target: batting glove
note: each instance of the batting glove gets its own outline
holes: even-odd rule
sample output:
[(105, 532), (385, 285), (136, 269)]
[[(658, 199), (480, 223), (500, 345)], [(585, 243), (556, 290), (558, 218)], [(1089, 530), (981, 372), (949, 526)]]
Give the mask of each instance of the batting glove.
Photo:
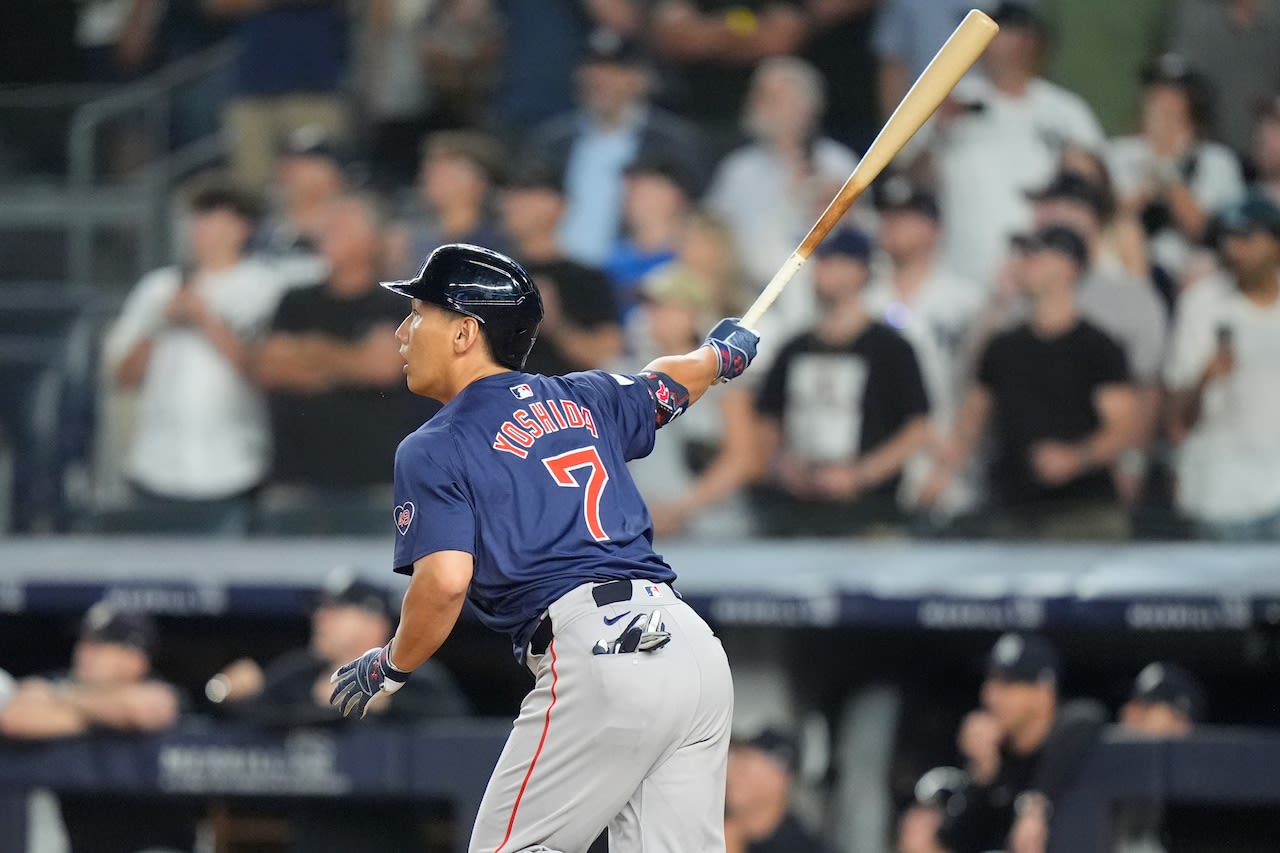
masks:
[(741, 325), (739, 318), (727, 318), (720, 321), (709, 333), (703, 345), (712, 348), (719, 358), (717, 381), (726, 382), (741, 375), (756, 356), (759, 334)]
[(364, 718), (368, 704), (378, 692), (393, 694), (401, 688), (409, 677), (410, 673), (399, 670), (391, 664), (389, 655), (390, 647), (390, 643), (384, 647), (370, 649), (359, 658), (339, 668), (331, 677), (330, 682), (336, 685), (328, 702), (339, 709), (344, 717), (349, 716), (358, 709), (360, 718)]

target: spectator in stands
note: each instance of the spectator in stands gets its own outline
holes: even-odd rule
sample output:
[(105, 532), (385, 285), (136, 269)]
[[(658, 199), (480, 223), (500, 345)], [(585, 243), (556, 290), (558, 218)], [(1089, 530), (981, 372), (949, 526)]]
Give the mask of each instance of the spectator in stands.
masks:
[(228, 187), (210, 186), (195, 193), (189, 204), (188, 238), (190, 263), (149, 272), (134, 289), (103, 343), (107, 373), (116, 385), (141, 389), (137, 429), (123, 465), (135, 493), (139, 521), (194, 531), (229, 533), (245, 532), (249, 522), (253, 491), (261, 484), (268, 468), (271, 441), (264, 399), (248, 375), (251, 349), (264, 331), (282, 291), (272, 270), (244, 255), (256, 219), (257, 207), (251, 199)]
[(232, 170), (238, 183), (245, 188), (260, 188), (271, 178), (279, 143), (294, 130), (314, 124), (324, 128), (336, 139), (348, 138), (349, 119), (342, 87), (347, 68), (348, 36), (346, 5), (339, 0), (269, 0), (208, 0), (207, 6), (213, 13), (237, 19), (237, 71), (235, 90), (224, 117)]
[(1099, 149), (1104, 141), (1102, 131), (1090, 108), (1079, 96), (1038, 76), (1038, 69), (1047, 39), (1043, 24), (1027, 4), (1002, 1), (992, 14), (1002, 28), (982, 57), (983, 74), (964, 78), (932, 121), (914, 140), (905, 154), (905, 161), (924, 154), (936, 178), (943, 223), (943, 252), (949, 266), (976, 284), (991, 287), (1010, 236), (1031, 227), (1031, 212), (1024, 192), (1043, 186), (1054, 173), (1061, 150), (1070, 144)]
[[(844, 146), (816, 133), (825, 103), (824, 83), (816, 70), (805, 61), (794, 57), (775, 57), (759, 65), (744, 106), (743, 123), (754, 141), (732, 152), (718, 165), (705, 204), (730, 226), (748, 281), (757, 291), (763, 288), (855, 166), (857, 157)], [(808, 327), (812, 320), (812, 292), (803, 278), (783, 294), (768, 316), (769, 327), (779, 340)]]
[[(973, 333), (982, 308), (982, 290), (949, 269), (939, 256), (940, 217), (937, 199), (929, 190), (896, 176), (877, 187), (876, 201), (881, 217), (880, 245), (886, 261), (872, 276), (864, 297), (867, 309), (874, 318), (899, 332), (913, 346), (925, 384), (935, 440), (904, 467), (902, 501), (906, 507), (915, 508), (919, 492), (933, 466), (932, 455), (938, 439), (950, 433), (971, 368), (974, 346)], [(972, 509), (977, 497), (973, 476), (961, 476), (930, 510), (936, 523)]]
[(104, 84), (124, 82), (137, 76), (146, 70), (159, 11), (154, 0), (79, 0), (75, 38), (80, 55), (82, 77), (87, 83)]
[(1160, 400), (1159, 377), (1167, 340), (1167, 313), (1150, 280), (1131, 275), (1103, 239), (1115, 203), (1082, 174), (1061, 171), (1048, 186), (1032, 194), (1037, 227), (1056, 225), (1067, 226), (1083, 237), (1089, 252), (1088, 265), (1078, 285), (1077, 300), (1082, 316), (1113, 338), (1123, 348), (1137, 394), (1138, 436), (1136, 446), (1122, 454), (1114, 472), (1120, 495), (1130, 505), (1139, 497), (1146, 469), (1146, 453), (1156, 433)]
[(1266, 193), (1276, 204), (1280, 206), (1280, 95), (1268, 100), (1264, 108), (1260, 110), (1254, 130), (1252, 153), (1252, 164), (1256, 172), (1255, 181), (1257, 188)]
[(1275, 381), (1274, 369), (1280, 356), (1280, 207), (1258, 191), (1222, 214), (1220, 248), (1228, 271), (1183, 295), (1164, 379), (1171, 393), (1169, 435), (1179, 449), (1177, 463), (1179, 504), (1203, 537), (1221, 540), (1275, 540), (1280, 538), (1280, 434), (1275, 427), (1280, 417), (1280, 384)]
[(887, 532), (901, 521), (896, 501), (902, 469), (909, 458), (927, 444), (929, 406), (918, 362), (909, 343), (887, 326), (875, 321), (862, 303), (872, 247), (867, 235), (847, 228), (832, 233), (814, 253), (814, 287), (820, 311), (816, 326), (785, 344), (765, 377), (757, 401), (763, 435), (762, 454), (772, 469), (772, 481), (760, 492), (759, 523), (764, 532), (774, 535), (844, 535)]
[(309, 284), (327, 274), (327, 264), (318, 251), (321, 235), (333, 201), (347, 189), (347, 152), (329, 137), (323, 127), (309, 126), (298, 129), (290, 135), (277, 163), (275, 184), (272, 189), (272, 210), (256, 236), (254, 248), (290, 283)]
[(527, 163), (508, 183), (500, 203), (502, 223), (514, 249), (514, 255), (538, 284), (544, 307), (544, 317), (525, 369), (530, 372), (552, 375), (602, 367), (621, 351), (622, 337), (612, 286), (604, 273), (566, 258), (558, 241), (558, 227), (565, 208), (565, 198), (553, 171), (539, 162)]
[(828, 848), (789, 811), (789, 800), (799, 766), (799, 756), (796, 744), (790, 737), (777, 730), (767, 728), (751, 738), (730, 743), (726, 787), (725, 848), (727, 853), (824, 853)]
[(1106, 158), (1103, 152), (1069, 144), (1061, 152), (1057, 173), (1069, 172), (1082, 176), (1093, 185), (1102, 198), (1110, 200), (1107, 216), (1103, 226), (1101, 251), (1109, 263), (1117, 262), (1134, 275), (1153, 278), (1155, 284), (1167, 301), (1172, 302), (1172, 287), (1165, 294), (1165, 279), (1155, 279), (1156, 273), (1147, 257), (1145, 232), (1137, 212), (1120, 206), (1116, 200), (1114, 185)]
[(503, 252), (506, 242), (492, 215), (492, 192), (503, 161), (502, 147), (492, 137), (473, 131), (440, 131), (427, 136), (422, 143), (422, 159), (419, 180), (419, 193), (426, 216), (410, 222), (402, 239), (407, 245), (402, 258), (394, 259), (394, 267), (407, 277), (415, 275), (428, 254), (443, 244), (457, 242), (473, 244)]
[(854, 150), (865, 150), (882, 124), (877, 99), (877, 64), (873, 48), (873, 33), (880, 4), (877, 0), (806, 0), (805, 5), (809, 26), (801, 55), (818, 69), (831, 91), (841, 93), (839, 98), (830, 99), (823, 117), (822, 126), (825, 133)]
[[(426, 57), (433, 104), (434, 122), (440, 127), (479, 127), (491, 124), (492, 101), (504, 48), (511, 52), (513, 39), (504, 44), (504, 22), (493, 0), (446, 0), (429, 8), (422, 46)], [(526, 38), (532, 34), (512, 28)]]
[(1203, 138), (1213, 105), (1207, 80), (1181, 56), (1167, 53), (1145, 70), (1141, 133), (1112, 140), (1106, 154), (1121, 207), (1140, 213), (1147, 235), (1150, 260), (1163, 268), (1183, 286), (1192, 267), (1191, 260), (1213, 213), (1238, 200), (1245, 190), (1238, 160), (1229, 148)]
[(718, 306), (712, 312), (735, 317), (752, 298), (745, 283), (732, 233), (723, 219), (702, 208), (691, 213), (685, 222), (684, 233), (677, 252), (677, 263), (697, 275), (709, 288), (713, 305)]
[(936, 767), (923, 774), (915, 785), (914, 799), (903, 812), (898, 820), (895, 853), (950, 853), (939, 843), (938, 832), (946, 816), (947, 803), (954, 794), (963, 789), (968, 782), (968, 775), (956, 767)]
[(270, 479), (259, 505), (267, 529), (279, 532), (380, 532), (389, 528), (391, 466), (398, 441), (428, 418), (436, 408), (419, 402), (406, 390), (394, 331), (403, 317), (403, 305), (377, 284), (382, 276), (381, 213), (377, 199), (355, 194), (342, 196), (330, 206), (319, 247), (332, 272), (325, 281), (286, 293), (253, 360), (253, 374), (269, 395), (275, 451)]
[(998, 639), (990, 654), (981, 694), (983, 708), (967, 715), (958, 734), (958, 747), (965, 760), (970, 782), (951, 798), (938, 837), (949, 853), (981, 853), (992, 850), (1043, 851), (1048, 835), (1053, 799), (1068, 786), (1084, 757), (1097, 741), (1106, 716), (1097, 703), (1080, 701), (1059, 705), (1060, 666), (1057, 652), (1047, 640), (1037, 635), (1005, 634)]
[(548, 165), (561, 176), (568, 205), (560, 227), (561, 244), (567, 256), (578, 262), (598, 266), (605, 262), (619, 235), (624, 205), (624, 170), (634, 159), (658, 157), (676, 163), (690, 177), (702, 176), (706, 169), (700, 155), (700, 141), (690, 125), (650, 103), (653, 75), (638, 39), (602, 28), (591, 35), (577, 78), (579, 109), (546, 122), (535, 131), (525, 155)]
[(642, 280), (655, 269), (674, 260), (685, 228), (691, 193), (690, 183), (679, 163), (655, 156), (642, 156), (627, 167), (623, 211), (623, 236), (614, 246), (602, 269), (613, 283), (623, 322), (635, 306)]
[(994, 3), (971, 0), (882, 0), (875, 21), (872, 45), (878, 64), (877, 75), (877, 95), (882, 118), (886, 119), (898, 105), (909, 88), (970, 9), (976, 7), (990, 10)]
[(800, 0), (662, 0), (653, 6), (651, 22), (653, 42), (668, 66), (674, 70), (676, 94), (683, 114), (695, 117), (711, 142), (712, 153), (717, 159), (741, 139), (736, 111), (747, 95), (754, 67), (772, 58), (792, 55), (799, 50), (808, 31), (808, 20)]
[[(648, 506), (656, 535), (663, 537), (685, 533), (701, 538), (745, 537), (749, 532), (749, 513), (741, 492), (744, 485), (758, 475), (759, 460), (755, 445), (754, 416), (749, 390), (736, 386), (722, 389), (715, 405), (690, 410), (664, 428), (664, 441), (648, 456), (631, 464), (632, 475)], [(716, 316), (712, 290), (696, 273), (675, 262), (656, 271), (647, 277), (637, 314), (647, 327), (648, 347), (632, 356), (645, 363), (654, 353), (687, 351), (701, 341)]]
[(989, 421), (995, 425), (995, 458), (989, 471), (997, 511), (990, 525), (992, 535), (1002, 538), (1123, 540), (1130, 530), (1108, 469), (1136, 437), (1136, 402), (1122, 348), (1080, 314), (1075, 294), (1088, 262), (1088, 246), (1077, 233), (1063, 226), (1049, 226), (1026, 239), (1017, 275), (1032, 301), (1030, 320), (993, 338), (980, 357), (976, 383), (966, 397), (938, 469), (920, 498), (927, 505), (944, 491), (955, 471), (970, 459)]
[(1222, 96), (1215, 102), (1215, 113), (1204, 129), (1206, 136), (1225, 144), (1241, 155), (1248, 151), (1254, 111), (1275, 94), (1280, 81), (1280, 56), (1274, 48), (1280, 41), (1280, 10), (1272, 0), (1178, 0), (1170, 28), (1170, 49), (1186, 58), (1191, 66), (1201, 71), (1212, 90)]
[[(369, 648), (387, 644), (397, 619), (385, 590), (343, 572), (334, 572), (327, 580), (325, 589), (312, 613), (310, 645), (285, 654), (262, 666), (250, 658), (237, 659), (209, 680), (205, 696), (228, 711), (273, 724), (300, 725), (341, 719), (340, 713), (328, 701), (334, 687), (328, 679), (335, 669)], [(449, 672), (439, 662), (431, 661), (424, 672), (415, 671), (414, 686), (407, 686), (389, 701), (372, 703), (368, 711), (391, 718), (406, 719), (466, 716), (469, 712), (468, 703)]]

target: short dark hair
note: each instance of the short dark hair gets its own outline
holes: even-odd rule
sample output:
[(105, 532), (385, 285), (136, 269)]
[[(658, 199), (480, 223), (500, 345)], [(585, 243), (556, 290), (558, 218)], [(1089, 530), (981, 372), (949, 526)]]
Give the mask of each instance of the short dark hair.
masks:
[(221, 210), (228, 210), (252, 226), (258, 222), (261, 216), (261, 206), (255, 197), (230, 185), (216, 184), (201, 188), (192, 195), (188, 206), (193, 213), (200, 214)]

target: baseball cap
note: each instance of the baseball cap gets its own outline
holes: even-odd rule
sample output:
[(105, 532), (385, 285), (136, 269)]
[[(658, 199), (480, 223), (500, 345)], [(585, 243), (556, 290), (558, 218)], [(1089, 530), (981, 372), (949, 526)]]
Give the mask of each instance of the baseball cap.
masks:
[(1263, 192), (1253, 189), (1242, 200), (1220, 212), (1217, 218), (1216, 231), (1221, 235), (1231, 234), (1244, 235), (1267, 230), (1280, 237), (1280, 208)]
[(798, 746), (795, 739), (777, 728), (766, 727), (751, 737), (732, 741), (731, 746), (754, 749), (765, 753), (791, 773), (795, 774), (799, 770), (800, 758)]
[(646, 64), (647, 58), (643, 45), (639, 40), (629, 35), (607, 27), (600, 27), (591, 32), (588, 38), (583, 59), (583, 63), (604, 63), (633, 66), (642, 66)]
[(1031, 6), (1025, 3), (1007, 0), (998, 4), (994, 10), (990, 13), (990, 17), (1001, 27), (1014, 27), (1033, 30), (1039, 33), (1044, 33), (1044, 25)]
[(874, 193), (875, 205), (881, 212), (899, 211), (916, 212), (937, 221), (940, 217), (939, 203), (935, 194), (923, 186), (913, 182), (900, 174), (876, 184)]
[(121, 645), (135, 648), (150, 656), (154, 650), (157, 639), (157, 629), (151, 617), (146, 612), (118, 607), (107, 601), (100, 601), (88, 609), (81, 622), (79, 637), (80, 641)]
[(869, 263), (872, 252), (872, 243), (870, 237), (860, 230), (850, 227), (842, 227), (830, 234), (814, 249), (814, 256), (818, 258), (824, 258), (836, 256), (843, 256), (857, 260), (865, 264)]
[(1011, 239), (1014, 245), (1026, 252), (1053, 251), (1068, 257), (1081, 269), (1088, 265), (1088, 249), (1084, 239), (1075, 230), (1063, 225), (1050, 225), (1029, 234), (1016, 235)]
[(1145, 66), (1140, 74), (1142, 82), (1149, 85), (1158, 83), (1182, 86), (1203, 84), (1204, 78), (1191, 64), (1187, 58), (1179, 53), (1170, 52), (1161, 55)]
[(338, 571), (317, 598), (316, 605), (336, 607), (353, 606), (394, 621), (395, 615), (385, 590), (373, 584), (358, 578), (344, 578), (345, 571)]
[(1168, 662), (1154, 662), (1145, 667), (1135, 679), (1130, 701), (1142, 704), (1167, 704), (1192, 721), (1197, 721), (1203, 718), (1205, 702), (1204, 692), (1198, 680), (1187, 670), (1176, 664)]
[(305, 125), (292, 131), (286, 138), (282, 153), (285, 156), (324, 159), (330, 161), (336, 168), (343, 169), (350, 165), (351, 158), (348, 149), (339, 142), (327, 128), (319, 125)]
[(656, 153), (649, 153), (640, 155), (624, 168), (624, 175), (628, 177), (644, 175), (650, 175), (664, 178), (679, 188), (688, 196), (693, 194), (692, 189), (692, 181), (683, 166), (673, 158)]
[(933, 805), (944, 807), (951, 796), (965, 787), (968, 782), (968, 774), (959, 768), (948, 766), (939, 766), (926, 771), (915, 784), (913, 792), (916, 802), (922, 805)]
[(1110, 204), (1103, 189), (1084, 175), (1070, 170), (1065, 170), (1057, 173), (1051, 181), (1044, 188), (1026, 193), (1027, 198), (1034, 201), (1067, 200), (1077, 202), (1089, 206), (1100, 219), (1105, 217), (1109, 211)]
[(1052, 644), (1043, 636), (1034, 634), (1006, 633), (999, 638), (990, 651), (987, 664), (987, 677), (1003, 681), (1037, 683), (1046, 682), (1057, 684), (1060, 674), (1060, 664), (1058, 655)]

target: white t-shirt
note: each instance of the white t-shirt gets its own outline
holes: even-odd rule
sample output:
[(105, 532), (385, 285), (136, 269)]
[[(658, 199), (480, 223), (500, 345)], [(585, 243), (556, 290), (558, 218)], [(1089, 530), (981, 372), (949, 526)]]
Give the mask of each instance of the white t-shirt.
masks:
[(1000, 263), (1007, 253), (1009, 236), (1031, 228), (1033, 211), (1024, 193), (1042, 188), (1053, 176), (1062, 148), (1068, 143), (1100, 150), (1105, 135), (1092, 111), (1080, 97), (1057, 85), (1038, 78), (1030, 82), (1023, 95), (1015, 98), (996, 89), (985, 77), (972, 75), (956, 86), (954, 100), (979, 106), (956, 117), (945, 130), (933, 122), (922, 131), (923, 137), (910, 147), (917, 153), (929, 150), (937, 176), (943, 231), (943, 255), (946, 266), (987, 289), (992, 285)]
[(1204, 391), (1200, 417), (1178, 454), (1179, 504), (1191, 517), (1212, 522), (1245, 522), (1280, 511), (1280, 384), (1275, 373), (1280, 361), (1280, 302), (1262, 308), (1245, 299), (1221, 274), (1182, 294), (1164, 380), (1171, 389), (1180, 390), (1194, 386), (1217, 349), (1219, 327), (1230, 327), (1236, 362), (1234, 373), (1209, 385)]
[[(201, 331), (167, 323), (164, 312), (180, 285), (179, 269), (171, 266), (148, 273), (133, 290), (104, 343), (104, 359), (112, 372), (139, 341), (151, 336), (153, 347), (140, 391), (137, 431), (124, 464), (130, 480), (156, 494), (183, 499), (211, 499), (238, 494), (260, 483), (270, 463), (271, 433), (265, 398), (250, 380), (229, 361)], [(278, 277), (264, 264), (248, 259), (222, 272), (201, 274), (188, 286), (195, 287), (210, 309), (243, 340), (252, 340), (264, 334), (283, 289)]]
[[(1218, 143), (1206, 141), (1197, 144), (1194, 154), (1195, 166), (1187, 185), (1193, 198), (1206, 213), (1212, 214), (1240, 200), (1246, 191), (1239, 162), (1231, 150)], [(1128, 136), (1112, 140), (1107, 146), (1106, 159), (1117, 196), (1121, 198), (1131, 197), (1140, 191), (1152, 173), (1154, 158), (1149, 144), (1143, 136)], [(1148, 239), (1148, 250), (1151, 260), (1176, 277), (1183, 272), (1196, 249), (1174, 226), (1163, 228)]]

